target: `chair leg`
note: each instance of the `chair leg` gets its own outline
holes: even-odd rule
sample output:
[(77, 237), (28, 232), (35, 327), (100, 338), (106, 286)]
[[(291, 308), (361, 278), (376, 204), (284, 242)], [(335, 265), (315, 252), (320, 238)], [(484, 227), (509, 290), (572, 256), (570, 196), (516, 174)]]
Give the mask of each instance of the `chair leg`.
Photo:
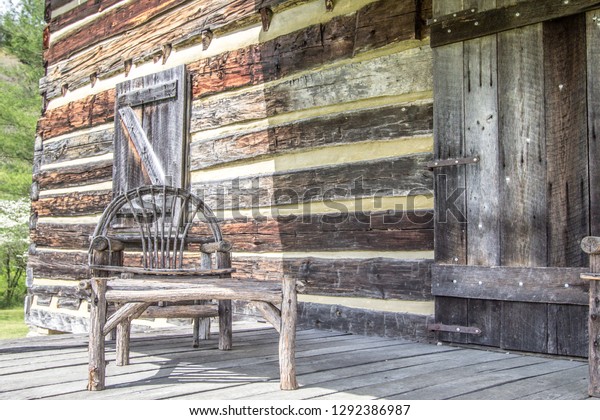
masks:
[(231, 300), (220, 300), (218, 304), (219, 324), (219, 349), (224, 350), (230, 350), (232, 347), (232, 304)]
[(119, 323), (116, 328), (116, 366), (124, 366), (129, 365), (130, 347), (130, 340), (131, 322), (129, 319), (125, 319), (125, 320)]
[(297, 310), (297, 296), (295, 280), (286, 276), (283, 281), (282, 288), (283, 299), (281, 309), (281, 325), (279, 347), (280, 381), (280, 388), (283, 390), (294, 390), (298, 388), (296, 376), (295, 346), (296, 338)]
[(198, 349), (200, 340), (208, 340), (210, 337), (210, 318), (193, 318), (193, 347)]
[(103, 331), (106, 320), (106, 312), (107, 308), (105, 295), (106, 289), (106, 281), (99, 279), (92, 279), (92, 293), (90, 313), (89, 340), (89, 360), (88, 369), (89, 375), (87, 389), (91, 391), (103, 390), (105, 387), (105, 372), (106, 368), (105, 353), (105, 338)]

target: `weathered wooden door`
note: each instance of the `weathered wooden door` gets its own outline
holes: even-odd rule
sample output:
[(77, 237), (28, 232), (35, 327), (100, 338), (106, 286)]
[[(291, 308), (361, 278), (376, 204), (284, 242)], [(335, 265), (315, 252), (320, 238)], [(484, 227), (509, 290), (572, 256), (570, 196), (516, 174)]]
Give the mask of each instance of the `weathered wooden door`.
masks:
[(587, 355), (587, 285), (578, 279), (588, 262), (579, 245), (585, 235), (600, 233), (600, 175), (597, 136), (600, 125), (600, 10), (598, 1), (580, 0), (566, 2), (554, 0), (434, 0), (431, 42), (434, 56), (435, 169), (436, 191), (435, 261), (432, 287), (436, 302), (436, 320), (441, 340), (487, 345), (516, 350), (579, 356)]
[(114, 194), (142, 185), (163, 184), (185, 188), (189, 185), (188, 157), (188, 130), (187, 126), (189, 105), (188, 82), (184, 65), (117, 84), (117, 96), (115, 108), (115, 150), (113, 176), (113, 190)]

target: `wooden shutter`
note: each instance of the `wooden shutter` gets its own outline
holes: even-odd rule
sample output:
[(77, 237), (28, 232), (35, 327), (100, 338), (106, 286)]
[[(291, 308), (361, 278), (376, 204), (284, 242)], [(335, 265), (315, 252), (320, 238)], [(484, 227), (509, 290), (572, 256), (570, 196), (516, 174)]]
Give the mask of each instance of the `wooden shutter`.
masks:
[(130, 80), (117, 85), (117, 96), (115, 108), (115, 153), (113, 175), (113, 193), (117, 194), (142, 185), (163, 184), (187, 188), (189, 175), (187, 169), (188, 131), (187, 126), (189, 105), (188, 78), (184, 65), (150, 75)]

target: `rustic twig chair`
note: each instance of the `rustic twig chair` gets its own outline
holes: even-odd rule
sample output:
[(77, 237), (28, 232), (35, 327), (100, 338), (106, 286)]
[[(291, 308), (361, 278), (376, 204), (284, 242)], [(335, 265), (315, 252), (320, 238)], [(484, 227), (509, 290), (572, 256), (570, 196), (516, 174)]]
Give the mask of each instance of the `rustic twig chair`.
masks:
[[(194, 319), (194, 345), (208, 334), (208, 329), (201, 330), (202, 320), (219, 316), (219, 348), (225, 351), (232, 348), (232, 299), (251, 302), (279, 332), (280, 385), (282, 389), (296, 389), (295, 366), (296, 288), (294, 282), (286, 278), (280, 283), (231, 278), (231, 245), (223, 240), (217, 220), (211, 211), (197, 196), (178, 188), (163, 186), (143, 186), (129, 191), (114, 198), (102, 214), (91, 240), (89, 260), (92, 277), (90, 281), (82, 282), (81, 287), (90, 290), (89, 390), (100, 390), (105, 388), (105, 335), (116, 329), (117, 366), (129, 364), (129, 338), (132, 319), (142, 316), (157, 318), (186, 317)], [(107, 306), (117, 305), (116, 311), (107, 317)], [(182, 305), (177, 302), (194, 302), (194, 305)], [(217, 305), (210, 303), (214, 300), (218, 301)]]

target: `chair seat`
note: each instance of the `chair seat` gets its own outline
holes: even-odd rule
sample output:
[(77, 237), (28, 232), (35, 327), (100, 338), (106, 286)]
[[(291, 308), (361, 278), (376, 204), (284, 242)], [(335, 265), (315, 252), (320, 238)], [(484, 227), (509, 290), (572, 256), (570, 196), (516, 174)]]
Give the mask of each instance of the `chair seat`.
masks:
[(114, 277), (95, 279), (102, 281), (107, 281), (106, 299), (110, 302), (156, 302), (160, 301), (171, 302), (190, 300), (227, 300), (260, 301), (272, 303), (282, 303), (282, 282), (260, 281), (253, 279), (223, 279), (211, 277), (190, 277), (183, 279), (158, 278), (154, 276), (143, 276), (130, 279), (125, 279)]

